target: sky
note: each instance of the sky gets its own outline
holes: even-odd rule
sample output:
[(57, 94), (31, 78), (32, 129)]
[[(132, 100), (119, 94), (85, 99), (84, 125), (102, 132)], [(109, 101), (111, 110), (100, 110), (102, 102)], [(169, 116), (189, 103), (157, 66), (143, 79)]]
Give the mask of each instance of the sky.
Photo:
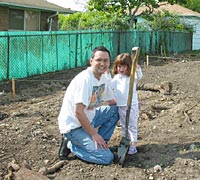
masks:
[(56, 4), (65, 8), (70, 8), (71, 10), (84, 11), (85, 9), (86, 4), (87, 0), (46, 0), (49, 2)]

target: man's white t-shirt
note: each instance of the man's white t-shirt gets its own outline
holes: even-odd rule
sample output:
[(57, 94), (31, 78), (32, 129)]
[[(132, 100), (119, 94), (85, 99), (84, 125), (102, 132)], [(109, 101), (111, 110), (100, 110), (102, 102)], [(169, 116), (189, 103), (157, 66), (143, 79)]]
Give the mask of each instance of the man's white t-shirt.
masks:
[(83, 103), (86, 107), (85, 109), (85, 113), (89, 121), (92, 122), (93, 119), (95, 115), (95, 109), (100, 106), (101, 106), (103, 101), (107, 101), (113, 99), (114, 97), (110, 84), (105, 75), (101, 75), (100, 81), (95, 78), (91, 67), (88, 67), (88, 68), (80, 73), (72, 80), (67, 89), (65, 93), (58, 119), (59, 128), (61, 133), (66, 133), (73, 129), (80, 127), (81, 125), (79, 121), (75, 116), (75, 104), (79, 103)]

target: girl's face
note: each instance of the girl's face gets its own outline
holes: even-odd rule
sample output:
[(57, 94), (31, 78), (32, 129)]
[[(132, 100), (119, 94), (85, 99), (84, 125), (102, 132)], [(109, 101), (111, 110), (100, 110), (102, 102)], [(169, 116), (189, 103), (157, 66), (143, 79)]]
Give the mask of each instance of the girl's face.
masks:
[(126, 75), (127, 71), (127, 67), (128, 69), (127, 65), (120, 65), (120, 63), (117, 67), (117, 70), (118, 74)]

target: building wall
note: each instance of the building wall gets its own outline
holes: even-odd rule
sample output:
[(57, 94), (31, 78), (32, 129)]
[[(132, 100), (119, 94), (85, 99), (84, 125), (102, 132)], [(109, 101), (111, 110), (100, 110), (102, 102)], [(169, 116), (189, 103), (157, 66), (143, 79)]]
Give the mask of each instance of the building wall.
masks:
[[(0, 6), (0, 31), (8, 31), (9, 27), (9, 8), (7, 7)], [(40, 21), (40, 31), (48, 31), (49, 29), (49, 25), (47, 21), (49, 17), (55, 14), (57, 12), (41, 12)], [(52, 23), (51, 30), (58, 30), (58, 25), (57, 27), (58, 21), (58, 16), (56, 16), (51, 19), (53, 20)]]
[(192, 50), (200, 50), (200, 17), (184, 17), (182, 18), (183, 22), (184, 22), (193, 28), (194, 32), (193, 33), (193, 37)]
[(40, 30), (43, 31), (47, 31), (48, 30), (48, 26), (47, 19), (49, 15), (50, 17), (50, 13), (41, 12), (41, 16), (40, 21), (41, 19), (40, 24)]
[(0, 31), (7, 31), (8, 29), (8, 21), (9, 17), (8, 12), (9, 9), (6, 7), (1, 7), (0, 5)]
[[(49, 30), (49, 26), (48, 19), (49, 17), (55, 14), (56, 13), (41, 12), (41, 16), (40, 29), (42, 31), (47, 31)], [(56, 16), (52, 18), (53, 20), (52, 26), (51, 30), (59, 30), (57, 26), (58, 20), (58, 16)]]

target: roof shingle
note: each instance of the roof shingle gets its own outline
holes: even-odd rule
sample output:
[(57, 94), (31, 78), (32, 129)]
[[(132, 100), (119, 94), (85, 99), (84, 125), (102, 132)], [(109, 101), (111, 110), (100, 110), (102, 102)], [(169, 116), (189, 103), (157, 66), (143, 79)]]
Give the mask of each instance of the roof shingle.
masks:
[(52, 3), (48, 2), (45, 0), (0, 0), (0, 5), (9, 6), (22, 7), (36, 9), (51, 11), (56, 11), (64, 13), (70, 13), (75, 12), (69, 9), (71, 8), (65, 8)]
[[(196, 12), (184, 7), (177, 4), (174, 4), (172, 5), (166, 2), (162, 2), (164, 3), (160, 3), (160, 7), (156, 9), (154, 9), (155, 12), (158, 11), (166, 10), (170, 12), (171, 13), (176, 14), (182, 16), (195, 16), (200, 17), (200, 13)], [(139, 8), (137, 13), (136, 14), (136, 15), (140, 15), (145, 9), (145, 7), (140, 7), (142, 8)]]

